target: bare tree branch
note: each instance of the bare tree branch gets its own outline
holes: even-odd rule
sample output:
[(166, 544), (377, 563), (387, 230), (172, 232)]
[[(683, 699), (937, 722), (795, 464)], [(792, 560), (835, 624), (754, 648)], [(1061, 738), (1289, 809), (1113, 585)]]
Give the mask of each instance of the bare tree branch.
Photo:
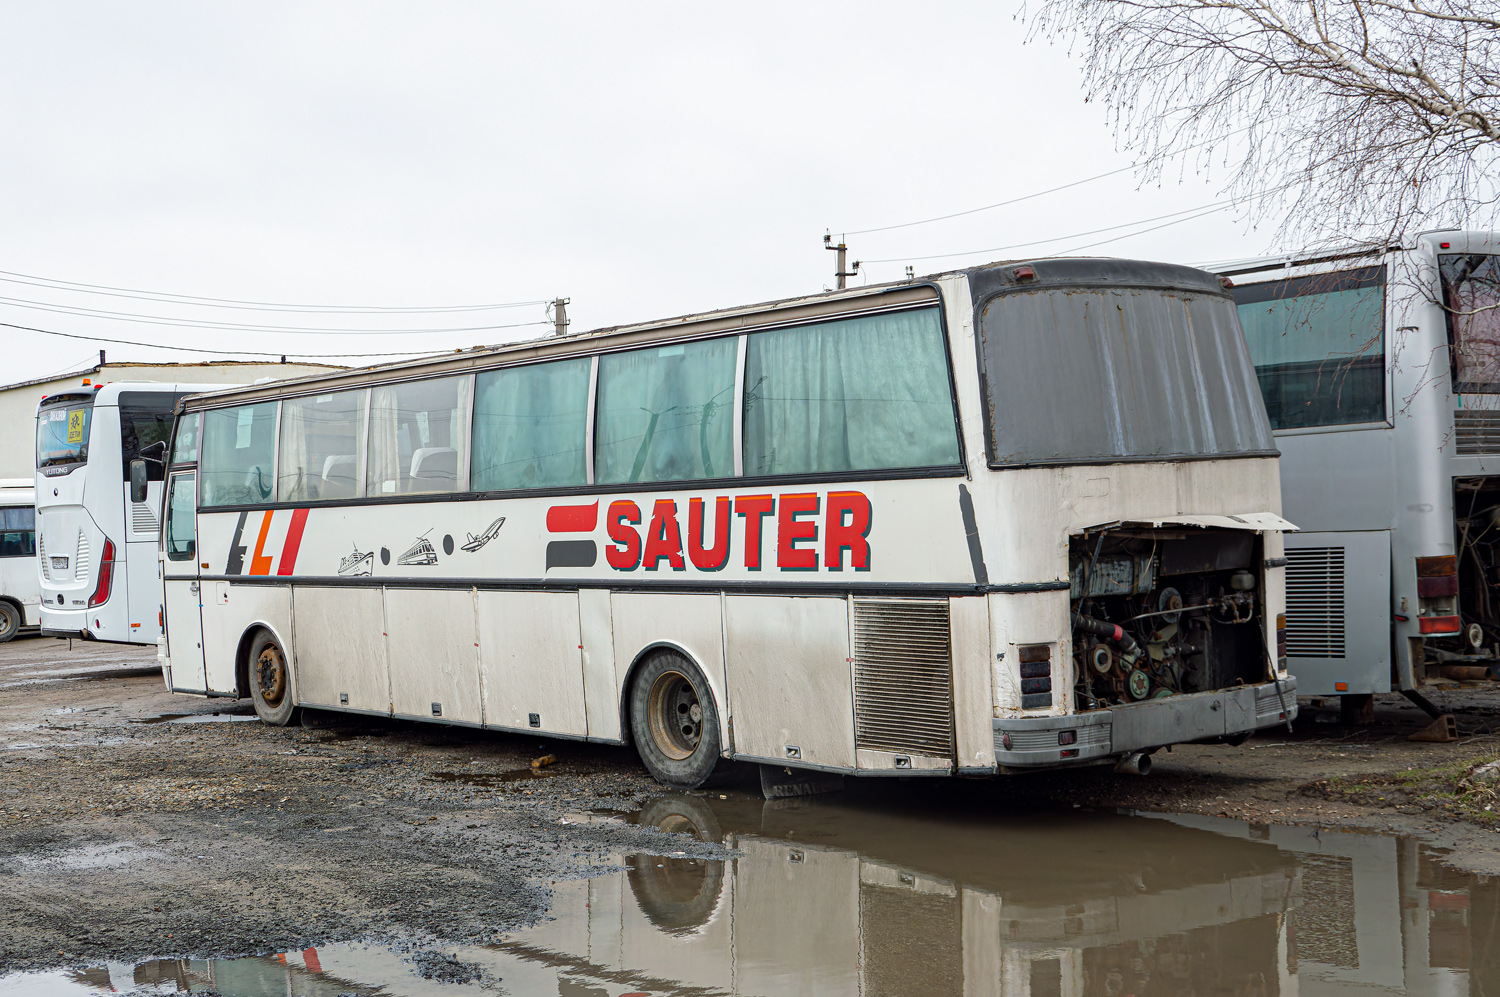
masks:
[(1252, 221), (1273, 220), (1284, 239), (1300, 247), (1356, 241), (1389, 244), (1422, 227), (1492, 227), (1500, 199), (1500, 0), (1480, 0), (1467, 6), (1457, 0), (1044, 0), (1028, 18), (1030, 40), (1060, 38), (1082, 49), (1087, 100), (1105, 103), (1122, 145), (1142, 155), (1145, 181), (1159, 180), (1166, 168), (1226, 171), (1226, 190), (1249, 202)]

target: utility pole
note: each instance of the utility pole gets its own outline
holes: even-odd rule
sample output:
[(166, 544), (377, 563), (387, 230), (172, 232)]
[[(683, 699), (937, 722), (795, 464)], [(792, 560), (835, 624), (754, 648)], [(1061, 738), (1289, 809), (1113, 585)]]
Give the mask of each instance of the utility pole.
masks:
[(837, 252), (835, 277), (837, 281), (836, 287), (840, 290), (846, 289), (846, 278), (856, 275), (860, 266), (859, 260), (854, 262), (851, 269), (846, 271), (847, 245), (841, 240), (836, 246), (832, 243), (830, 231), (825, 230), (825, 235), (823, 240), (825, 249)]
[(570, 321), (567, 315), (566, 307), (570, 302), (571, 298), (557, 298), (552, 302), (553, 318), (555, 329), (555, 335), (562, 336), (566, 334)]

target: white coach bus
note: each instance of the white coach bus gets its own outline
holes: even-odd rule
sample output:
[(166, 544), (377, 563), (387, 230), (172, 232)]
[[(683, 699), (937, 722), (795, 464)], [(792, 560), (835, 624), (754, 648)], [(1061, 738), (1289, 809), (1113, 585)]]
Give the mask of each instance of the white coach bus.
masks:
[(124, 381), (75, 388), (43, 398), (38, 408), (35, 488), (42, 633), (120, 643), (156, 644), (160, 635), (160, 587), (156, 554), (166, 445), (177, 400), (201, 386), (166, 383)]
[(1057, 259), (1006, 265), (187, 398), (176, 421), (161, 551), (165, 610), (164, 677), (175, 692), (251, 698), (264, 721), (287, 724), (300, 706), (635, 745), (652, 774), (669, 785), (701, 785), (721, 757), (850, 775), (976, 774), (1120, 758), (1131, 769), (1171, 742), (1241, 738), (1295, 714), (1295, 683), (1275, 660), (1283, 598), (1277, 454), (1229, 293), (1215, 276), (1183, 267), (1112, 260)]
[(25, 628), (35, 628), (39, 622), (38, 605), (40, 601), (35, 551), (34, 493), (33, 482), (29, 479), (0, 479), (0, 643), (11, 640)]
[(1287, 639), (1290, 666), (1304, 695), (1343, 695), (1347, 704), (1367, 711), (1372, 693), (1398, 691), (1412, 695), (1443, 663), (1492, 664), (1500, 657), (1500, 475), (1500, 235), (1441, 230), (1420, 235), (1409, 245), (1304, 258), (1262, 259), (1222, 268), (1230, 279), (1281, 457), (1284, 511), (1304, 531), (1287, 538)]

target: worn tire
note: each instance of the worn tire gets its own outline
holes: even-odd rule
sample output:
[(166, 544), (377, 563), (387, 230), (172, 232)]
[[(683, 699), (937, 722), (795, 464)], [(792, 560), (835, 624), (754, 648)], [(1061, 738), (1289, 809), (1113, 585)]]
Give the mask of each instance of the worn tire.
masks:
[(720, 760), (719, 720), (711, 690), (700, 670), (678, 652), (661, 650), (652, 653), (637, 671), (630, 695), (630, 724), (637, 751), (650, 773), (662, 784), (687, 790), (701, 786), (713, 773)]
[(248, 666), (250, 693), (256, 713), (263, 722), (276, 726), (286, 726), (298, 721), (300, 712), (294, 704), (291, 686), (291, 666), (279, 641), (267, 630), (261, 629), (256, 632), (250, 646)]
[[(672, 935), (690, 934), (710, 921), (718, 907), (723, 888), (724, 861), (642, 853), (629, 856), (627, 878), (638, 907), (655, 926)], [(713, 812), (702, 800), (692, 797), (668, 797), (647, 802), (638, 819), (639, 824), (670, 832), (687, 833), (703, 842), (722, 841), (722, 833)]]
[(8, 601), (0, 600), (0, 643), (8, 642), (16, 636), (22, 626), (23, 618), (20, 612), (14, 604)]

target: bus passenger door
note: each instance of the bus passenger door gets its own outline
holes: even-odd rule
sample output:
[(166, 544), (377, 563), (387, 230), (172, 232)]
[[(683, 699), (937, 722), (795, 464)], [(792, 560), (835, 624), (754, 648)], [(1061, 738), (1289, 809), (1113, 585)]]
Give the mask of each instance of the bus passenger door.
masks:
[(1288, 668), (1298, 681), (1297, 694), (1314, 696), (1389, 692), (1391, 688), (1391, 544), (1389, 531), (1345, 531), (1285, 534), (1287, 641)]
[(164, 513), (160, 560), (163, 582), (167, 655), (171, 665), (171, 685), (174, 690), (190, 692), (207, 692), (207, 684), (204, 663), (199, 566), (196, 545), (196, 475), (194, 470), (174, 472), (169, 478)]

